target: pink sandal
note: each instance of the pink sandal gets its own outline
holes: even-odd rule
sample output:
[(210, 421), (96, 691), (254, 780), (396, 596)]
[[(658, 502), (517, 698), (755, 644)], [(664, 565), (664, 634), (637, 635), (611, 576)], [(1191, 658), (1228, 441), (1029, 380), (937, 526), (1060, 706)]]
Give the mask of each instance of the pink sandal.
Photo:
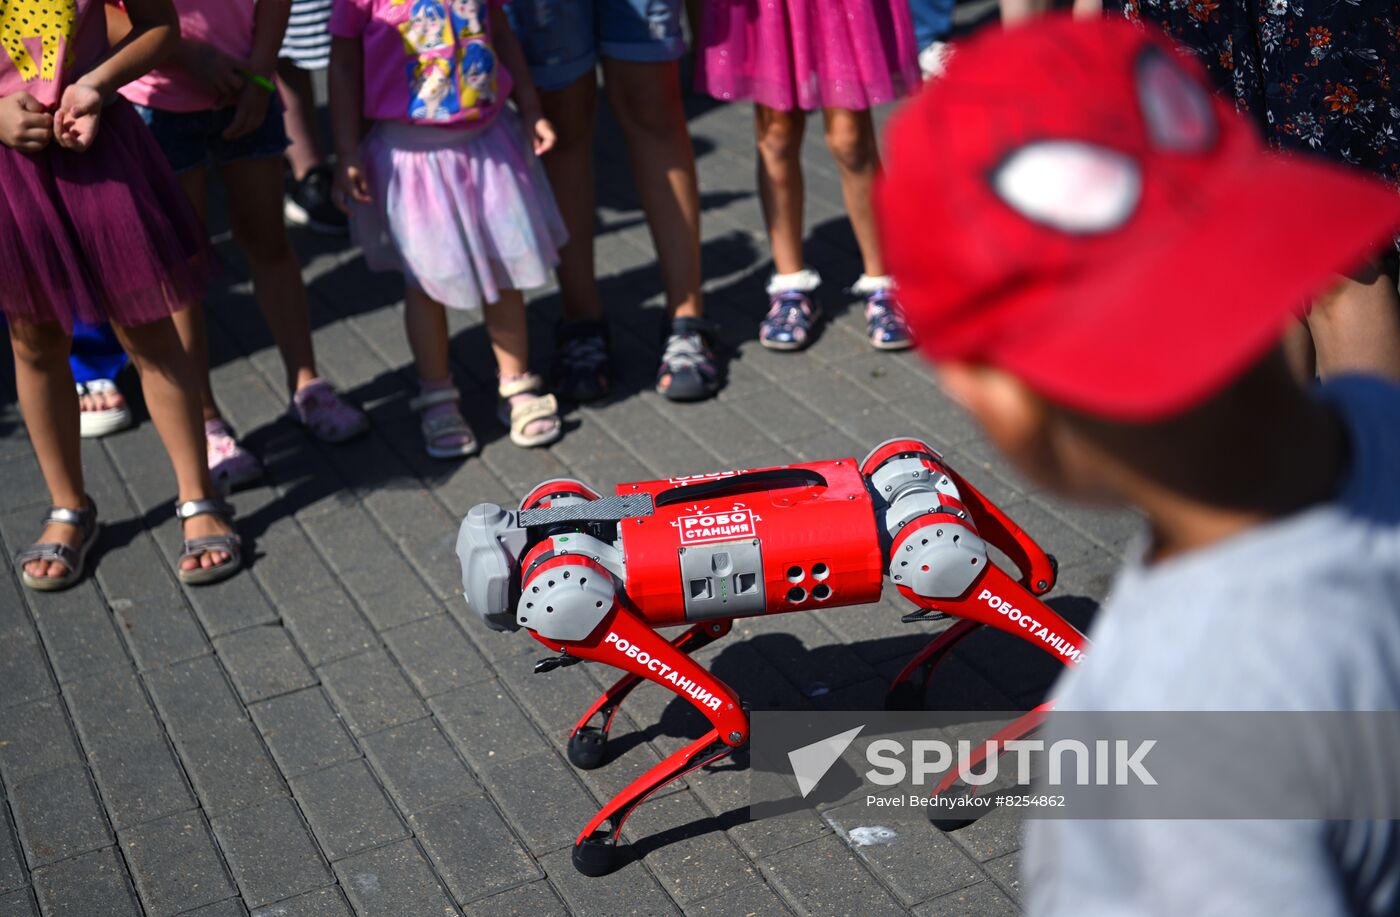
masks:
[(261, 477), (263, 470), (257, 458), (238, 443), (230, 426), (221, 417), (205, 422), (206, 441), (210, 474), (213, 484), (225, 496), (237, 487), (254, 481)]
[(331, 384), (321, 379), (316, 379), (297, 391), (293, 397), (289, 412), (318, 439), (329, 444), (341, 443), (365, 432), (368, 428), (368, 419), (364, 412), (343, 399)]

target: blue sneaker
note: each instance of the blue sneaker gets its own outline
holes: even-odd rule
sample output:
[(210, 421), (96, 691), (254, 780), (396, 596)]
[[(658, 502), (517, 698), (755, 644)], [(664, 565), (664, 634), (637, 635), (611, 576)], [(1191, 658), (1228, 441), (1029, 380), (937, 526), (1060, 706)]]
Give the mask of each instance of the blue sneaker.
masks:
[(810, 343), (811, 335), (817, 316), (815, 308), (809, 296), (801, 291), (783, 291), (773, 295), (767, 315), (760, 326), (759, 339), (762, 346), (771, 350), (794, 351), (803, 349)]
[(913, 338), (903, 317), (901, 308), (892, 289), (887, 287), (869, 294), (866, 299), (865, 311), (867, 323), (867, 335), (875, 349), (894, 351), (907, 349), (913, 346)]

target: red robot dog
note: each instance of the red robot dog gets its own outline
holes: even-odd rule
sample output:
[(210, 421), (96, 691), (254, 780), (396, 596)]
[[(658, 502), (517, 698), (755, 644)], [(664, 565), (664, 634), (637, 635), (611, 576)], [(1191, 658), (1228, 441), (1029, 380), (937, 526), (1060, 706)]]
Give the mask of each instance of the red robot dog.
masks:
[[(1038, 599), (1055, 585), (1055, 561), (1002, 512), (947, 465), (933, 448), (918, 439), (894, 439), (878, 446), (861, 462), (845, 459), (619, 485), (615, 496), (604, 498), (577, 480), (555, 480), (539, 485), (512, 511), (490, 503), (475, 506), (463, 521), (457, 542), (466, 600), (492, 628), (524, 629), (557, 654), (536, 664), (537, 673), (586, 660), (605, 663), (626, 673), (587, 709), (569, 737), (568, 758), (583, 770), (600, 766), (613, 716), (627, 695), (645, 678), (688, 700), (712, 725), (707, 734), (662, 761), (609, 801), (582, 830), (573, 849), (573, 863), (585, 875), (604, 875), (616, 865), (616, 840), (629, 813), (661, 785), (728, 754), (749, 737), (749, 717), (739, 697), (688, 655), (728, 633), (735, 618), (876, 602), (887, 577), (918, 610), (904, 617), (909, 622), (952, 616), (960, 618), (911, 660), (889, 688), (888, 704), (901, 708), (919, 700), (930, 672), (955, 644), (983, 624), (1011, 632), (1073, 665), (1087, 644), (1082, 634)], [(1007, 554), (1020, 575), (1015, 579), (988, 559), (987, 543)], [(655, 628), (691, 625), (669, 642)]]

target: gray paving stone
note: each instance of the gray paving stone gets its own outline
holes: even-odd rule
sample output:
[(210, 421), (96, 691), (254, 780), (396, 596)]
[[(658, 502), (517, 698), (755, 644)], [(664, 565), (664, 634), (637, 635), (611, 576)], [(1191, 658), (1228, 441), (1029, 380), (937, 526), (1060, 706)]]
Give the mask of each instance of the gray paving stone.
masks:
[(491, 679), (493, 673), (487, 662), (463, 633), (460, 627), (449, 615), (443, 614), (384, 632), (383, 638), (421, 696), (427, 698), (467, 685)]
[(354, 760), (292, 780), (292, 789), (316, 837), (329, 859), (333, 861), (408, 835), (404, 825), (362, 760)]
[(236, 894), (201, 812), (191, 810), (119, 832), (119, 842), (142, 902), (148, 912), (159, 914), (176, 914), (225, 899)]
[(983, 863), (983, 867), (1005, 894), (1014, 901), (1019, 902), (1021, 897), (1020, 872), (1021, 853), (1018, 851)]
[(640, 855), (671, 897), (683, 905), (758, 881), (759, 876), (747, 859), (725, 836), (721, 820), (713, 817), (688, 793), (682, 792), (648, 800), (636, 809), (624, 824), (624, 838), (631, 846), (633, 855)]
[(29, 592), (28, 597), (48, 658), (60, 683), (94, 675), (131, 664), (112, 625), (110, 615), (90, 582), (83, 582), (70, 589), (56, 593)]
[(995, 809), (971, 824), (948, 835), (975, 860), (985, 862), (1019, 850), (1022, 842), (1021, 820), (1009, 809)]
[(421, 852), (410, 839), (337, 862), (335, 868), (341, 884), (358, 914), (368, 917), (379, 915), (394, 917), (405, 914), (438, 915), (455, 915), (460, 913), (453, 904)]
[(871, 823), (862, 801), (826, 812), (825, 817), (841, 838), (899, 898), (906, 907), (984, 881), (985, 875), (972, 859), (948, 837), (939, 832), (927, 820), (906, 818), (887, 826), (894, 834), (888, 843), (856, 844), (850, 838), (851, 830)]
[(402, 812), (411, 814), (465, 795), (476, 795), (481, 789), (430, 717), (379, 732), (361, 740), (367, 756), (394, 801)]
[(780, 917), (791, 913), (777, 893), (769, 885), (760, 882), (740, 888), (728, 890), (719, 895), (685, 905), (684, 911), (688, 917)]
[(428, 702), (435, 716), (453, 743), (478, 773), (492, 765), (511, 762), (548, 749), (549, 745), (507, 691), (495, 680), (434, 697)]
[(253, 705), (249, 709), (257, 726), (284, 776), (291, 778), (344, 761), (360, 757), (360, 752), (319, 688), (311, 688), (278, 697)]
[(540, 857), (539, 861), (554, 886), (563, 898), (570, 914), (579, 917), (657, 917), (680, 913), (679, 909), (645, 870), (639, 861), (630, 861), (609, 875), (597, 878), (584, 877), (573, 867), (571, 847)]
[(315, 684), (315, 677), (292, 645), (286, 630), (280, 626), (271, 625), (246, 629), (214, 640), (214, 647), (245, 703), (251, 703)]
[(279, 615), (260, 590), (252, 576), (234, 576), (219, 583), (185, 591), (187, 596), (207, 634), (212, 638), (261, 624), (274, 623)]
[(49, 698), (26, 705), (0, 710), (0, 775), (12, 786), (40, 773), (66, 765), (81, 765), (83, 761), (61, 701), (57, 698)]
[(130, 671), (119, 671), (69, 685), (66, 691), (67, 700), (113, 824), (119, 829), (193, 807), (195, 803), (164, 735), (135, 676)]
[(379, 641), (352, 601), (338, 585), (330, 589), (304, 595), (298, 595), (281, 600), (278, 605), (285, 625), (310, 663), (314, 666), (362, 653), (379, 645)]
[(362, 509), (355, 508), (327, 513), (305, 521), (304, 525), (313, 540), (330, 560), (342, 584), (355, 598), (376, 628), (383, 629), (406, 623), (427, 615), (434, 605), (434, 598), (404, 558)]
[(232, 898), (204, 906), (191, 911), (184, 912), (180, 917), (247, 917), (248, 911), (240, 899), (236, 898)]
[(463, 799), (419, 813), (409, 818), (410, 826), (457, 902), (463, 905), (541, 877), (542, 874), (490, 801), (480, 796)]
[(8, 788), (22, 850), (30, 867), (37, 867), (111, 844), (111, 833), (85, 768), (77, 765), (44, 772), (24, 783)]
[(331, 886), (297, 896), (253, 911), (251, 917), (354, 917), (339, 887)]
[(799, 914), (843, 916), (856, 913), (864, 915), (903, 914), (904, 910), (851, 855), (843, 842), (833, 834), (771, 855), (760, 863), (769, 882), (780, 891), (790, 906)]
[(27, 878), (17, 838), (8, 814), (8, 808), (0, 800), (0, 892), (6, 892), (27, 884)]
[(39, 466), (32, 452), (28, 448), (17, 455), (5, 457), (0, 464), (0, 511), (8, 512), (21, 508), (29, 508), (29, 515), (35, 520), (42, 518), (48, 499), (48, 491)]
[[(56, 688), (37, 634), (26, 620), (22, 625), (13, 625), (0, 632), (0, 683), (5, 685), (6, 690), (0, 693), (0, 707), (23, 703), (54, 694)], [(7, 581), (0, 581), (0, 608), (12, 598), (3, 594), (4, 586), (9, 585)], [(21, 606), (16, 603), (12, 607), (18, 612)]]
[(481, 777), (492, 797), (531, 851), (536, 854), (571, 844), (586, 823), (596, 814), (600, 807), (576, 780), (570, 767), (553, 751), (545, 751), (508, 763), (494, 764), (481, 771)]
[(217, 815), (286, 794), (286, 788), (240, 701), (234, 695), (213, 657), (204, 657), (147, 674), (147, 684), (199, 798), (210, 814)]
[(296, 805), (291, 799), (282, 798), (214, 819), (211, 826), (247, 905), (257, 907), (330, 884), (334, 880), (321, 857)]
[(568, 912), (546, 881), (537, 881), (476, 901), (464, 907), (464, 912), (470, 917), (568, 917)]
[(34, 885), (43, 913), (53, 915), (82, 915), (86, 917), (139, 917), (141, 912), (124, 865), (118, 857), (113, 847), (107, 847), (35, 870)]
[(384, 651), (375, 651), (329, 664), (319, 669), (323, 684), (335, 707), (356, 736), (367, 735), (398, 724), (422, 718), (428, 712), (395, 662)]
[(0, 895), (0, 917), (37, 917), (40, 913), (34, 903), (32, 894), (29, 888), (25, 887), (15, 891)]
[(108, 598), (117, 627), (139, 668), (143, 670), (162, 666), (209, 653), (210, 649), (200, 625), (178, 591), (173, 590), (149, 596)]
[(339, 589), (335, 577), (317, 554), (311, 542), (292, 518), (275, 521), (256, 541), (260, 556), (253, 568), (265, 592), (273, 598), (279, 610), (284, 609), (294, 598)]
[(1021, 912), (1007, 896), (992, 883), (985, 881), (977, 885), (946, 895), (915, 908), (912, 913), (919, 917), (964, 917), (975, 914), (979, 917), (1017, 917)]

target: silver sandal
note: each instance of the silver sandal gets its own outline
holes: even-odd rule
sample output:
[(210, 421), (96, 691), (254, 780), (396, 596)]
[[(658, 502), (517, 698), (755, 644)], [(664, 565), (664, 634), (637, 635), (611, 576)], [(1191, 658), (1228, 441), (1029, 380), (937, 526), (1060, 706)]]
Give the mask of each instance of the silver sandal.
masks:
[[(459, 412), (420, 419), (420, 427), (427, 456), (437, 459), (454, 459), (475, 455), (480, 447), (473, 430)], [(409, 409), (420, 413), (427, 408), (460, 400), (460, 394), (454, 386), (425, 392), (410, 400)], [(438, 445), (453, 439), (461, 439), (458, 445)]]
[[(88, 507), (80, 509), (51, 507), (42, 524), (46, 526), (55, 523), (73, 526), (83, 532), (83, 540), (76, 548), (60, 543), (36, 543), (15, 555), (14, 566), (20, 573), (22, 583), (28, 588), (37, 591), (56, 591), (68, 588), (82, 578), (87, 554), (96, 541), (99, 530), (96, 505), (91, 497), (87, 497)], [(27, 564), (35, 561), (56, 562), (66, 565), (67, 572), (60, 577), (34, 576), (24, 569)]]
[[(240, 536), (235, 533), (184, 538), (176, 570), (177, 578), (183, 583), (189, 585), (208, 585), (224, 580), (239, 570), (242, 565)], [(203, 499), (176, 503), (176, 515), (182, 525), (186, 520), (202, 515), (216, 515), (233, 525), (233, 510), (226, 502), (216, 499)], [(211, 551), (225, 552), (229, 558), (222, 563), (209, 568), (198, 566), (189, 570), (181, 569), (180, 564), (185, 558), (196, 557)]]

